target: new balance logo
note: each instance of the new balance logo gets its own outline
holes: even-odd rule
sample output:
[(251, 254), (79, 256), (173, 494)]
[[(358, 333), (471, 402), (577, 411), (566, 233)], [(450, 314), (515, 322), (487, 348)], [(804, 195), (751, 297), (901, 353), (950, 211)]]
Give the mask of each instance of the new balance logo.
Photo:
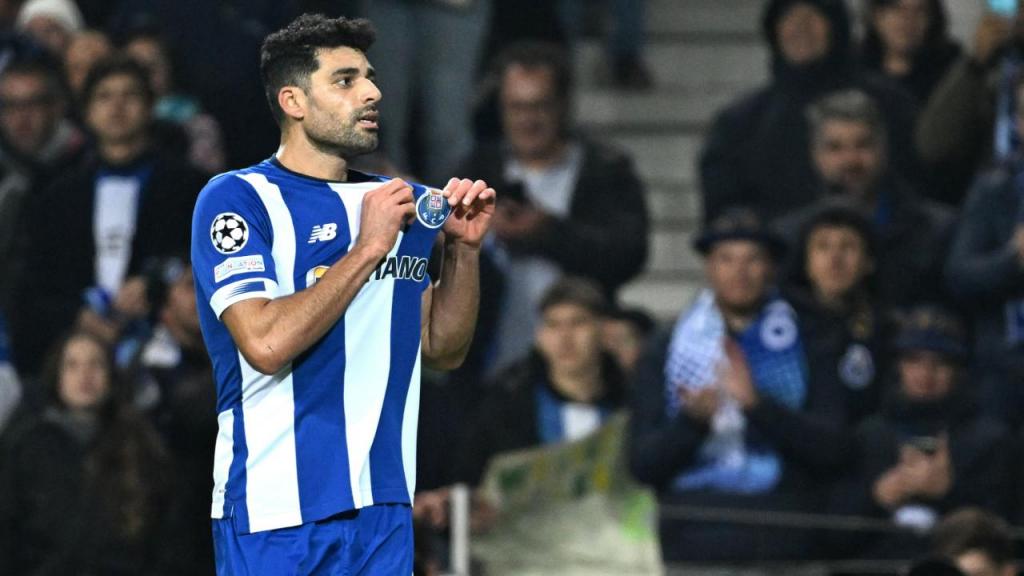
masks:
[(308, 241), (310, 244), (322, 241), (328, 241), (334, 239), (337, 234), (337, 223), (329, 223), (322, 225), (316, 225), (313, 227), (311, 235)]

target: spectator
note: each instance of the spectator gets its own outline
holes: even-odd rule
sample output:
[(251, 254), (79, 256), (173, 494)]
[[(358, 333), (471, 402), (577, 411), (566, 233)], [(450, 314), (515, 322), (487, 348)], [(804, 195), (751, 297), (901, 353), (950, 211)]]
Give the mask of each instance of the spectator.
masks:
[(208, 531), (211, 487), (210, 474), (213, 464), (213, 439), (217, 435), (216, 394), (211, 365), (200, 330), (191, 265), (176, 258), (168, 258), (151, 273), (150, 291), (158, 322), (148, 340), (140, 345), (131, 372), (135, 389), (135, 405), (148, 415), (163, 439), (176, 466), (176, 478), (180, 480), (179, 498), (181, 507), (185, 543), (188, 547), (187, 560), (193, 568), (186, 573), (197, 574), (208, 570), (214, 563), (212, 544)]
[(954, 205), (960, 205), (980, 167), (992, 159), (999, 161), (1009, 158), (1017, 147), (1018, 138), (1015, 129), (1014, 91), (1022, 57), (1019, 47), (1024, 37), (1024, 11), (1019, 11), (1014, 22), (994, 14), (983, 15), (976, 29), (972, 49), (961, 57), (949, 70), (934, 91), (918, 122), (915, 137), (918, 152), (927, 171), (934, 175), (930, 196)]
[(457, 478), (473, 485), (478, 484), (491, 457), (503, 452), (540, 445), (575, 440), (596, 430), (608, 415), (623, 405), (625, 392), (622, 373), (615, 361), (601, 346), (601, 326), (608, 305), (599, 287), (594, 283), (578, 278), (566, 278), (554, 284), (545, 292), (539, 305), (541, 322), (532, 341), (533, 350), (497, 376), (467, 432), (457, 465)]
[(876, 243), (871, 225), (861, 212), (848, 203), (832, 201), (822, 204), (803, 227), (793, 260), (797, 263), (785, 288), (787, 299), (797, 311), (808, 342), (841, 350), (836, 371), (849, 397), (849, 402), (857, 420), (874, 412), (877, 404), (880, 377), (886, 372), (887, 363), (883, 349), (885, 321), (878, 308), (875, 292)]
[[(646, 0), (609, 0), (603, 3), (608, 5), (608, 21), (611, 25), (611, 30), (605, 41), (605, 56), (606, 64), (599, 72), (598, 78), (611, 87), (627, 90), (647, 90), (653, 87), (654, 81), (642, 57), (645, 42), (646, 10)], [(583, 35), (583, 24), (586, 20), (584, 11), (588, 4), (591, 8), (594, 3), (587, 3), (580, 0), (558, 0), (558, 6), (560, 19), (572, 42), (578, 42)]]
[(80, 99), (86, 78), (94, 65), (98, 62), (110, 57), (114, 51), (113, 47), (107, 35), (100, 31), (94, 30), (84, 30), (73, 37), (64, 55), (64, 65), (67, 84), (75, 101)]
[(77, 163), (85, 147), (85, 138), (65, 117), (67, 99), (62, 88), (59, 71), (48, 59), (19, 59), (9, 62), (0, 75), (0, 308), (12, 307), (11, 296), (23, 264), (23, 248), (18, 240), (28, 196), (37, 192), (58, 174)]
[(188, 141), (187, 157), (190, 164), (200, 171), (211, 174), (219, 173), (225, 170), (225, 154), (219, 125), (213, 117), (203, 111), (195, 98), (177, 91), (169, 52), (160, 34), (155, 29), (139, 28), (128, 34), (123, 46), (124, 53), (147, 68), (150, 74), (150, 80), (156, 99), (153, 116), (159, 121), (166, 122), (183, 129)]
[[(122, 327), (147, 315), (144, 280), (139, 276), (150, 259), (184, 252), (189, 243), (191, 211), (204, 178), (155, 147), (150, 128), (152, 95), (146, 71), (132, 60), (116, 59), (99, 63), (88, 76), (83, 95), (85, 121), (96, 140), (97, 152), (74, 170), (62, 175), (32, 201), (28, 213), (31, 222), (47, 222), (47, 226), (31, 226), (28, 232), (26, 269), (21, 282), (19, 304), (13, 323), (16, 365), (30, 375), (38, 368), (40, 353), (54, 335), (77, 319), (83, 327), (103, 336), (109, 343), (116, 340)], [(88, 298), (86, 308), (82, 308), (84, 293)]]
[[(646, 260), (648, 224), (643, 187), (633, 168), (631, 160), (622, 153), (574, 133), (570, 121), (572, 79), (569, 65), (562, 50), (550, 44), (529, 42), (510, 45), (497, 60), (494, 73), (500, 78), (500, 101), (505, 138), (503, 143), (478, 147), (458, 172), (493, 183), (503, 198), (492, 222), (497, 261), (504, 283), (503, 298), (485, 294), (481, 301), (497, 307), (497, 318), (492, 365), (497, 369), (525, 354), (536, 324), (540, 296), (562, 273), (596, 279), (608, 296), (643, 269)], [(485, 305), (480, 314), (489, 314)]]
[(604, 348), (615, 358), (623, 372), (628, 375), (632, 375), (638, 361), (649, 339), (653, 334), (656, 328), (656, 324), (653, 318), (642, 309), (617, 307), (608, 312), (602, 326), (602, 338)]
[(810, 559), (818, 552), (812, 531), (723, 521), (692, 521), (668, 511), (677, 506), (695, 506), (708, 509), (746, 510), (758, 518), (769, 517), (769, 511), (818, 511), (825, 500), (828, 479), (842, 471), (853, 445), (843, 386), (836, 381), (835, 360), (810, 354), (793, 308), (771, 290), (774, 265), (782, 244), (762, 226), (752, 211), (734, 208), (713, 221), (697, 239), (694, 246), (705, 258), (705, 275), (710, 286), (680, 318), (672, 332), (655, 341), (640, 362), (635, 379), (628, 463), (637, 479), (655, 488), (663, 513), (658, 521), (663, 560), (667, 562), (745, 562), (759, 560)]
[[(890, 162), (885, 136), (887, 129), (880, 111), (865, 92), (851, 90), (828, 95), (809, 108), (811, 155), (820, 182), (819, 188), (829, 195), (837, 195), (856, 205), (872, 223), (878, 242), (878, 303), (885, 309), (913, 304), (922, 300), (935, 300), (943, 296), (941, 275), (952, 230), (952, 216), (946, 208), (918, 197), (914, 189)], [(816, 208), (810, 207), (786, 216), (775, 224), (792, 244), (802, 226)]]
[(10, 345), (7, 333), (6, 321), (2, 310), (0, 310), (0, 438), (3, 438), (4, 431), (11, 422), (20, 404), (22, 393), (22, 388), (20, 380), (11, 362)]
[[(378, 70), (377, 77), (381, 90), (389, 96), (381, 105), (386, 120), (382, 125), (382, 142), (387, 155), (401, 170), (420, 174), (426, 182), (443, 183), (451, 176), (456, 165), (472, 147), (470, 124), (472, 89), (483, 48), (493, 0), (458, 1), (404, 0), (376, 0), (365, 3), (364, 12), (378, 30), (378, 40), (369, 55)], [(459, 42), (451, 42), (450, 38), (459, 38)]]
[(178, 536), (172, 529), (173, 505), (169, 465), (163, 448), (153, 430), (127, 405), (125, 393), (114, 374), (108, 347), (94, 337), (78, 331), (58, 342), (44, 378), (48, 398), (44, 412), (13, 430), (4, 451), (0, 477), (0, 557), (4, 558), (5, 574), (99, 574), (118, 575), (158, 573), (181, 556), (175, 545)]
[(864, 91), (877, 101), (889, 130), (887, 138), (893, 169), (906, 176), (917, 177), (917, 163), (910, 139), (915, 118), (913, 98), (885, 79), (859, 71), (851, 54), (849, 17), (843, 0), (770, 0), (765, 10), (763, 24), (765, 38), (772, 51), (773, 80), (765, 87), (729, 106), (716, 117), (700, 159), (700, 171), (705, 220), (713, 219), (726, 207), (740, 205), (750, 207), (767, 221), (811, 203), (821, 194), (811, 157), (805, 111), (808, 105), (829, 92), (854, 88)]
[(29, 0), (22, 5), (18, 14), (16, 22), (18, 29), (24, 32), (57, 57), (62, 57), (66, 52), (74, 35), (83, 29), (84, 21), (81, 13), (73, 0)]
[(987, 511), (975, 508), (966, 508), (955, 511), (944, 518), (934, 530), (931, 536), (933, 552), (952, 560), (966, 576), (1016, 576), (1016, 571), (1013, 538), (1009, 526), (1000, 518)]
[(865, 33), (861, 51), (866, 68), (888, 77), (915, 96), (919, 104), (923, 106), (942, 77), (961, 54), (960, 47), (949, 35), (947, 14), (942, 0), (866, 0)]
[[(979, 385), (984, 410), (1016, 427), (1023, 423), (1024, 395), (1016, 375), (1024, 374), (1024, 363), (1021, 359), (1021, 351), (1024, 346), (1024, 195), (1024, 156), (1019, 150), (1010, 161), (994, 167), (977, 178), (967, 199), (955, 233), (945, 271), (949, 291), (972, 316), (975, 331), (973, 373)], [(1017, 84), (1017, 132), (1024, 135), (1024, 80)]]
[[(858, 432), (865, 491), (869, 494), (871, 513), (890, 518), (897, 524), (921, 530), (930, 530), (944, 513), (962, 506), (981, 506), (992, 511), (1005, 513), (1012, 507), (1013, 461), (1010, 438), (1002, 424), (982, 417), (973, 401), (963, 371), (968, 352), (963, 328), (954, 316), (937, 307), (915, 307), (908, 315), (894, 343), (897, 360), (897, 382), (884, 402), (880, 413), (864, 422)], [(917, 540), (886, 535), (878, 544), (877, 554), (895, 553), (902, 557), (915, 552)]]
[(182, 83), (204, 103), (205, 108), (218, 122), (222, 130), (228, 167), (235, 167), (256, 163), (266, 158), (266, 151), (276, 149), (280, 135), (271, 117), (259, 72), (258, 60), (252, 56), (258, 53), (262, 40), (271, 32), (281, 28), (298, 15), (295, 0), (123, 0), (111, 15), (109, 28), (117, 38), (126, 31), (156, 23), (165, 34), (165, 39), (173, 51)]

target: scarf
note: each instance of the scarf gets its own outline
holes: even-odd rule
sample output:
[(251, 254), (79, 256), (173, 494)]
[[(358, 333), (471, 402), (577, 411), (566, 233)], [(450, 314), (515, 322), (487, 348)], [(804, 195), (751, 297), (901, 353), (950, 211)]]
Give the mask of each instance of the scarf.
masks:
[[(745, 356), (758, 394), (795, 410), (802, 406), (807, 393), (807, 370), (795, 312), (783, 299), (773, 298), (766, 303), (750, 326), (738, 334), (729, 334), (724, 320), (711, 292), (704, 290), (688, 313), (681, 317), (674, 328), (665, 366), (665, 390), (669, 418), (677, 418), (682, 408), (680, 390), (718, 386), (723, 370), (729, 369), (724, 346), (727, 338), (734, 338)], [(721, 404), (711, 420), (709, 435), (701, 447), (695, 464), (681, 473), (672, 484), (677, 491), (711, 489), (730, 493), (753, 494), (768, 492), (777, 485), (782, 475), (782, 463), (777, 453), (766, 441), (747, 429), (746, 418), (736, 401), (723, 391)]]

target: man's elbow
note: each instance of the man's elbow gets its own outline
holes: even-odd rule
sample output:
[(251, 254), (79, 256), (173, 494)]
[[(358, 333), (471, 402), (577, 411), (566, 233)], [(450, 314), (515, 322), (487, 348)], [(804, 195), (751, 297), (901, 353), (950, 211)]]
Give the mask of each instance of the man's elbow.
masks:
[(278, 353), (274, 351), (273, 347), (265, 343), (254, 343), (239, 347), (242, 355), (248, 364), (257, 371), (265, 375), (274, 375), (281, 371), (287, 365), (288, 360)]
[(423, 357), (423, 362), (426, 367), (432, 370), (441, 371), (451, 371), (460, 367), (463, 363), (467, 355), (465, 351), (458, 352), (460, 353), (440, 354), (436, 355), (424, 352)]

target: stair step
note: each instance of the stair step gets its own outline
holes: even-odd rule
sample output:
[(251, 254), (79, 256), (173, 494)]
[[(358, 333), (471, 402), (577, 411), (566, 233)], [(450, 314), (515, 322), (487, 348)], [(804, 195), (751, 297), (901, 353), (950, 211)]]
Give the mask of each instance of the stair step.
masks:
[(647, 29), (650, 34), (685, 32), (716, 33), (734, 33), (759, 34), (761, 12), (763, 8), (763, 0), (648, 0), (647, 5)]
[[(658, 89), (669, 88), (711, 89), (732, 88), (739, 91), (752, 88), (765, 82), (769, 75), (768, 61), (765, 49), (759, 39), (695, 39), (691, 41), (670, 36), (666, 38), (652, 38), (645, 48), (645, 61), (651, 72)], [(597, 72), (602, 70), (606, 60), (603, 46), (596, 40), (583, 41), (576, 49), (575, 62), (578, 86), (592, 86), (597, 84)]]
[(647, 311), (663, 324), (670, 324), (692, 302), (701, 289), (702, 285), (700, 281), (677, 278), (661, 278), (644, 275), (625, 286), (619, 291), (619, 300), (626, 306), (637, 307)]
[(658, 273), (684, 273), (696, 277), (700, 276), (702, 268), (702, 259), (692, 248), (692, 239), (695, 234), (695, 230), (665, 229), (654, 228), (650, 236), (650, 253), (647, 265), (647, 271)]
[(684, 229), (694, 229), (699, 225), (701, 214), (701, 200), (697, 186), (691, 183), (679, 182), (663, 182), (653, 181), (647, 183), (647, 194), (648, 212), (652, 221), (656, 226), (665, 227), (675, 226)]
[(631, 155), (641, 178), (648, 182), (653, 181), (696, 182), (696, 163), (703, 141), (703, 136), (698, 134), (650, 134), (638, 133), (634, 134), (613, 135), (608, 138), (613, 144), (621, 148)]
[(708, 90), (704, 89), (661, 89), (648, 93), (633, 93), (591, 88), (580, 91), (576, 99), (576, 116), (580, 123), (589, 130), (639, 130), (662, 131), (669, 129), (680, 131), (704, 131), (712, 121), (716, 113), (738, 97), (735, 89)]

